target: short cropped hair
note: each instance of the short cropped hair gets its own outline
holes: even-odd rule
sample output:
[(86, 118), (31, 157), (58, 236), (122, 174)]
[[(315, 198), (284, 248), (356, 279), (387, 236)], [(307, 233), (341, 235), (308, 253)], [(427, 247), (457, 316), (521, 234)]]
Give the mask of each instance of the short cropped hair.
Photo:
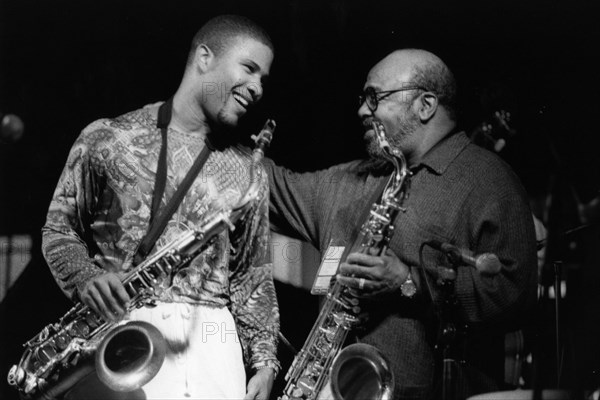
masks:
[(223, 54), (232, 44), (238, 37), (242, 37), (254, 39), (270, 48), (274, 53), (274, 47), (271, 39), (265, 30), (253, 21), (245, 17), (237, 15), (222, 15), (213, 18), (206, 22), (195, 35), (192, 41), (191, 48), (188, 57), (187, 64), (190, 65), (193, 61), (197, 47), (203, 44), (207, 46), (217, 57)]
[(455, 78), (453, 74), (443, 62), (429, 62), (413, 67), (413, 76), (411, 80), (415, 85), (423, 87), (430, 91), (434, 92), (437, 96), (440, 104), (446, 109), (450, 118), (455, 121), (457, 120), (458, 107), (457, 96), (457, 86)]

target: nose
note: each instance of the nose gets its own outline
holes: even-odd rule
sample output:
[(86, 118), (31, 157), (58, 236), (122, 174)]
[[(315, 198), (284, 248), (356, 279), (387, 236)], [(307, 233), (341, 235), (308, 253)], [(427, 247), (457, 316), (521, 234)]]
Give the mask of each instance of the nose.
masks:
[(262, 83), (258, 80), (256, 81), (250, 82), (247, 87), (247, 90), (249, 94), (252, 98), (252, 100), (256, 102), (261, 99), (263, 94), (263, 90)]
[(368, 116), (372, 116), (373, 114), (366, 104), (368, 102), (364, 101), (360, 104), (358, 111), (358, 115), (361, 120)]

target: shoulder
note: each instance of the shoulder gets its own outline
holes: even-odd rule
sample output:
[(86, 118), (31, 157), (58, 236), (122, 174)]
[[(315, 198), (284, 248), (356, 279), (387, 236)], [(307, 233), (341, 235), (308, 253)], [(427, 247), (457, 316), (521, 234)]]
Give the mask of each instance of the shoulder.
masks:
[(475, 144), (471, 143), (465, 147), (464, 155), (468, 158), (468, 162), (475, 168), (481, 168), (481, 177), (516, 177), (512, 169), (501, 157), (494, 153)]
[(242, 166), (242, 167), (247, 168), (251, 166), (252, 162), (252, 150), (245, 146), (237, 144), (226, 147), (223, 149), (213, 149), (213, 152), (219, 154), (222, 158), (224, 162)]
[(357, 160), (335, 165), (325, 168), (312, 171), (308, 171), (298, 172), (277, 164), (268, 157), (265, 161), (265, 165), (268, 171), (274, 175), (276, 180), (283, 179), (292, 182), (302, 182), (306, 183), (311, 182), (321, 185), (327, 184), (329, 182), (338, 182), (341, 180), (347, 180), (360, 179), (360, 169), (361, 161)]
[(99, 119), (91, 123), (84, 128), (78, 138), (76, 144), (92, 149), (96, 149), (119, 142), (136, 147), (141, 146), (146, 146), (161, 139), (155, 130), (156, 122), (156, 118), (150, 111), (149, 105), (133, 111), (131, 111), (116, 117)]
[(220, 154), (217, 163), (223, 166), (228, 174), (234, 174), (237, 179), (250, 179), (253, 183), (254, 179), (259, 179), (261, 186), (267, 187), (268, 180), (264, 160), (254, 165), (253, 154), (253, 150), (246, 146), (239, 144), (235, 144), (224, 149), (215, 151)]
[(366, 165), (369, 160), (353, 160), (351, 161), (334, 165), (326, 169), (317, 172), (320, 176), (322, 182), (336, 184), (342, 183), (355, 184), (365, 184), (369, 178), (372, 177), (371, 173)]
[(490, 192), (496, 194), (512, 195), (516, 192), (521, 195), (525, 195), (525, 191), (518, 177), (511, 167), (500, 157), (496, 154), (475, 144), (469, 143), (457, 159), (458, 163), (463, 175), (467, 174), (472, 184), (482, 192)]
[(228, 148), (229, 149), (238, 157), (249, 160), (252, 158), (253, 150), (249, 147), (241, 144), (237, 144)]

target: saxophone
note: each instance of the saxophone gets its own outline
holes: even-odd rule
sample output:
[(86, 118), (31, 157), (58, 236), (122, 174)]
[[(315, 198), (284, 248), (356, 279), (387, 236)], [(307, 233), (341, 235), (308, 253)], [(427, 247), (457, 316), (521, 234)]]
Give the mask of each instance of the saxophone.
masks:
[[(18, 365), (13, 365), (8, 374), (8, 384), (17, 388), (23, 397), (30, 399), (53, 399), (65, 393), (94, 371), (102, 382), (115, 391), (133, 391), (150, 381), (159, 371), (166, 353), (166, 343), (161, 333), (152, 324), (142, 321), (127, 321), (113, 322), (105, 321), (87, 306), (79, 302), (56, 323), (46, 326), (34, 337), (23, 345), (25, 350)], [(259, 194), (261, 172), (259, 165), (270, 142), (275, 128), (275, 122), (269, 119), (259, 134), (252, 137), (255, 143), (252, 157), (250, 185), (238, 203), (232, 208), (218, 212), (198, 229), (185, 232), (128, 272), (122, 282), (131, 299), (128, 311), (145, 306), (152, 306), (156, 288), (171, 280), (175, 272), (206, 249), (216, 235), (226, 229), (234, 230), (234, 223), (244, 218)]]
[[(356, 343), (342, 348), (349, 332), (360, 322), (353, 310), (358, 301), (349, 293), (349, 289), (334, 281), (330, 287), (319, 315), (303, 347), (295, 358), (285, 378), (286, 382), (284, 393), (278, 400), (308, 400), (323, 399), (346, 400), (362, 400), (366, 399), (389, 400), (393, 396), (394, 377), (390, 370), (389, 363), (380, 351), (373, 346), (362, 343)], [(372, 205), (368, 219), (362, 226), (351, 252), (368, 252), (373, 255), (381, 255), (386, 251), (394, 229), (392, 223), (399, 212), (404, 210), (403, 203), (408, 194), (410, 173), (404, 155), (398, 150), (391, 147), (386, 138), (383, 126), (379, 121), (373, 121), (372, 126), (384, 155), (393, 163), (394, 170), (385, 187), (380, 201)]]

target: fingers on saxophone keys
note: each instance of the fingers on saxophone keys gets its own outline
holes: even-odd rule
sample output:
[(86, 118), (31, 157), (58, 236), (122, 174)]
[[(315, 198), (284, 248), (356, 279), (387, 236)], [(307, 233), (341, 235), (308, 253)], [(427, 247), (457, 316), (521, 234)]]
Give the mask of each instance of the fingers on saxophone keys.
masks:
[(353, 298), (348, 302), (351, 304), (352, 308), (352, 312), (357, 315), (360, 313), (361, 313), (361, 309), (359, 299), (357, 298)]
[(109, 312), (107, 307), (99, 291), (88, 291), (88, 300), (86, 303), (94, 312), (107, 321), (113, 321), (115, 318), (111, 312)]
[(111, 299), (113, 300), (111, 304), (115, 303), (113, 309), (118, 311), (123, 314), (124, 314), (129, 306), (130, 298), (125, 289), (122, 282), (115, 276), (110, 282), (109, 280), (109, 286), (112, 294)]
[(353, 288), (357, 288), (357, 278), (349, 276), (342, 274), (337, 274), (336, 276), (336, 280), (341, 284), (351, 289)]
[(348, 291), (349, 296), (345, 296), (343, 300), (346, 309), (350, 311), (355, 315), (360, 313), (362, 309), (361, 310), (360, 301), (361, 295), (355, 290), (351, 288)]
[(90, 293), (96, 307), (95, 311), (108, 321), (115, 321), (121, 318), (125, 315), (125, 310), (123, 306), (115, 296), (113, 295), (112, 290), (109, 285), (100, 284), (95, 288), (98, 290), (91, 290)]

